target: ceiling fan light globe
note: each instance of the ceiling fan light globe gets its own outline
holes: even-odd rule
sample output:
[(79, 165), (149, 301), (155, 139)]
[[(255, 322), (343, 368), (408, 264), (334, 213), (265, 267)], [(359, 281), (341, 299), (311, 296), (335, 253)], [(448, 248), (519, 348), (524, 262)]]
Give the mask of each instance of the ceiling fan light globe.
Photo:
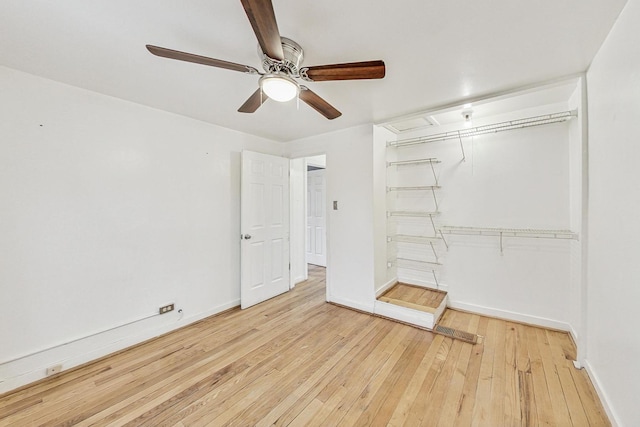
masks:
[(263, 92), (270, 98), (279, 102), (286, 102), (291, 100), (297, 96), (298, 92), (298, 86), (295, 81), (285, 76), (279, 75), (270, 74), (263, 76), (260, 80), (260, 86)]

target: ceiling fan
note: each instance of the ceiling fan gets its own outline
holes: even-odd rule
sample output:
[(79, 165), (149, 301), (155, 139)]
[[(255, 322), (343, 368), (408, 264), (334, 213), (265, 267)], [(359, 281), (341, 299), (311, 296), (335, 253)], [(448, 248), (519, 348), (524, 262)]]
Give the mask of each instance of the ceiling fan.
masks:
[(280, 36), (271, 0), (241, 0), (242, 4), (257, 37), (264, 73), (253, 67), (151, 45), (146, 46), (151, 53), (157, 56), (237, 71), (261, 76), (259, 80), (259, 87), (237, 111), (245, 113), (253, 113), (269, 98), (282, 103), (297, 97), (331, 121), (342, 114), (329, 103), (305, 86), (297, 83), (294, 79), (300, 79), (312, 82), (341, 80), (380, 79), (385, 76), (385, 63), (381, 60), (302, 67), (303, 55), (303, 48), (292, 40)]

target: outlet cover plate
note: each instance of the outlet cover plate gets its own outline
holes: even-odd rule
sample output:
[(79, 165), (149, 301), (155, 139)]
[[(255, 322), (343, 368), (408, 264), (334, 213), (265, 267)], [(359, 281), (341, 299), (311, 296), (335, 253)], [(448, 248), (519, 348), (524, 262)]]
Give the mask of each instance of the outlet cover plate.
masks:
[(170, 303), (172, 304), (168, 304), (159, 308), (159, 314), (165, 314), (174, 310), (175, 306), (174, 307), (174, 303)]
[(46, 369), (46, 376), (51, 376), (60, 373), (62, 370), (62, 365), (60, 364), (49, 367), (49, 368)]

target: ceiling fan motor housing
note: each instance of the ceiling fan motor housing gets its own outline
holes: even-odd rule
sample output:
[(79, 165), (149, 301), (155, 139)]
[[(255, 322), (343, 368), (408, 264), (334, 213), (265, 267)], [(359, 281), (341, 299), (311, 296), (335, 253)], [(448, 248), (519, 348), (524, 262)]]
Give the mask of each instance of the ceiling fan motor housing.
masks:
[(281, 61), (271, 58), (264, 54), (258, 45), (258, 49), (259, 54), (262, 58), (262, 66), (266, 73), (270, 74), (283, 73), (295, 76), (299, 76), (299, 70), (304, 58), (303, 48), (293, 40), (282, 36), (281, 39), (284, 56), (283, 60)]

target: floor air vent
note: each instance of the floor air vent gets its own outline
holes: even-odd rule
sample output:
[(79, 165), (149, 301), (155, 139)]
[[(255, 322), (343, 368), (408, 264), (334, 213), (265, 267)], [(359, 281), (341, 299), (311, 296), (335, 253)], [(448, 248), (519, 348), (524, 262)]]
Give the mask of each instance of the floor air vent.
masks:
[(469, 343), (476, 344), (478, 340), (478, 335), (458, 330), (440, 325), (435, 325), (433, 332), (452, 338), (461, 340)]

